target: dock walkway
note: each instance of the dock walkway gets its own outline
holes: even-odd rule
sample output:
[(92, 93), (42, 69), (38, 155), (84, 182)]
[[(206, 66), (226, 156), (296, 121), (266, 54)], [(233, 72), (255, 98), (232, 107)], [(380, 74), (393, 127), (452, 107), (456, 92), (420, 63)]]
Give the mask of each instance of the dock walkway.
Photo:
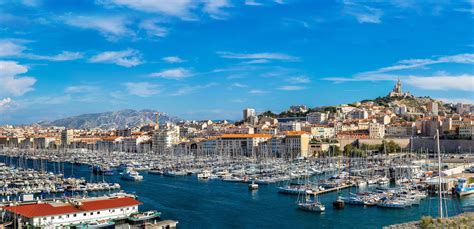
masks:
[(339, 190), (340, 189), (344, 189), (354, 186), (354, 184), (347, 184), (345, 185), (344, 185), (332, 188), (322, 190), (316, 191), (318, 192), (313, 192), (312, 195), (316, 195), (323, 194)]

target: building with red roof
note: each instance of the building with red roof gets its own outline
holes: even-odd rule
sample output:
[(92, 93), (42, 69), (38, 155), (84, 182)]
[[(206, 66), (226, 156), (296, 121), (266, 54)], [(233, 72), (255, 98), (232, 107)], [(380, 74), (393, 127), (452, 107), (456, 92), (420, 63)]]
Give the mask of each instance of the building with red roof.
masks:
[(28, 203), (17, 205), (12, 205), (2, 208), (6, 214), (6, 217), (16, 221), (17, 225), (21, 225), (45, 228), (63, 227), (74, 225), (86, 224), (99, 221), (108, 221), (118, 219), (126, 218), (133, 214), (138, 212), (138, 206), (142, 203), (130, 196), (116, 196), (114, 197), (102, 197), (82, 199), (68, 199), (65, 201), (61, 201), (41, 203)]

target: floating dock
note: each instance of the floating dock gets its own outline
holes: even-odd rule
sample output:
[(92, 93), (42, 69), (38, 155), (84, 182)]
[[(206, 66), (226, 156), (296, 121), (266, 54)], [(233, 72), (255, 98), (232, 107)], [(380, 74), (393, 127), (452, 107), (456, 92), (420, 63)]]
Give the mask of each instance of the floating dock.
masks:
[(344, 189), (354, 186), (354, 184), (348, 184), (344, 185), (332, 188), (316, 191), (315, 192), (313, 191), (312, 195), (316, 195), (323, 194), (335, 191), (342, 189)]

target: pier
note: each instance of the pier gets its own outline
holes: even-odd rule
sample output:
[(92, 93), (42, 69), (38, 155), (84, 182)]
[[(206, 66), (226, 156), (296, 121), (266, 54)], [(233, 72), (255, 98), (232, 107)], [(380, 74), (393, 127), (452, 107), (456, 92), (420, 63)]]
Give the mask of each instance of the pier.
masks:
[(355, 185), (353, 184), (344, 184), (346, 185), (342, 185), (337, 187), (321, 190), (312, 192), (312, 195), (318, 195), (327, 193), (337, 191), (343, 189), (349, 188)]

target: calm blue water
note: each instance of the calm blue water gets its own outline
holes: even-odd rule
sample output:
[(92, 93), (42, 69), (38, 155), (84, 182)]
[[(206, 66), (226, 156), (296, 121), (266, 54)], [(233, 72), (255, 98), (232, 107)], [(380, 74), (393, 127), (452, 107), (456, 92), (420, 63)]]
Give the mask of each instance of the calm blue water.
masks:
[[(409, 221), (418, 220), (424, 215), (437, 215), (437, 201), (435, 197), (422, 201), (421, 205), (402, 210), (396, 209), (385, 209), (374, 207), (367, 207), (346, 205), (344, 210), (333, 210), (331, 203), (336, 199), (337, 193), (324, 194), (320, 196), (320, 200), (326, 204), (326, 212), (322, 213), (306, 212), (296, 209), (295, 204), (297, 196), (278, 194), (277, 189), (278, 185), (261, 185), (258, 191), (249, 192), (246, 184), (223, 182), (219, 180), (199, 181), (194, 176), (176, 177), (167, 177), (143, 173), (144, 181), (140, 182), (121, 181), (117, 172), (115, 176), (104, 178), (109, 182), (117, 182), (121, 184), (123, 190), (136, 194), (143, 203), (141, 210), (156, 209), (163, 213), (162, 218), (178, 220), (180, 228), (296, 228), (381, 228), (382, 226)], [(75, 166), (64, 164), (65, 177), (71, 176), (71, 172), (77, 177), (85, 177), (89, 182), (91, 175), (88, 166)], [(461, 203), (456, 199), (447, 199), (447, 207), (450, 215), (459, 214), (460, 205), (474, 204), (474, 198), (470, 197), (461, 199)], [(47, 167), (52, 171), (53, 167), (50, 163)], [(345, 194), (350, 190), (344, 190)]]

